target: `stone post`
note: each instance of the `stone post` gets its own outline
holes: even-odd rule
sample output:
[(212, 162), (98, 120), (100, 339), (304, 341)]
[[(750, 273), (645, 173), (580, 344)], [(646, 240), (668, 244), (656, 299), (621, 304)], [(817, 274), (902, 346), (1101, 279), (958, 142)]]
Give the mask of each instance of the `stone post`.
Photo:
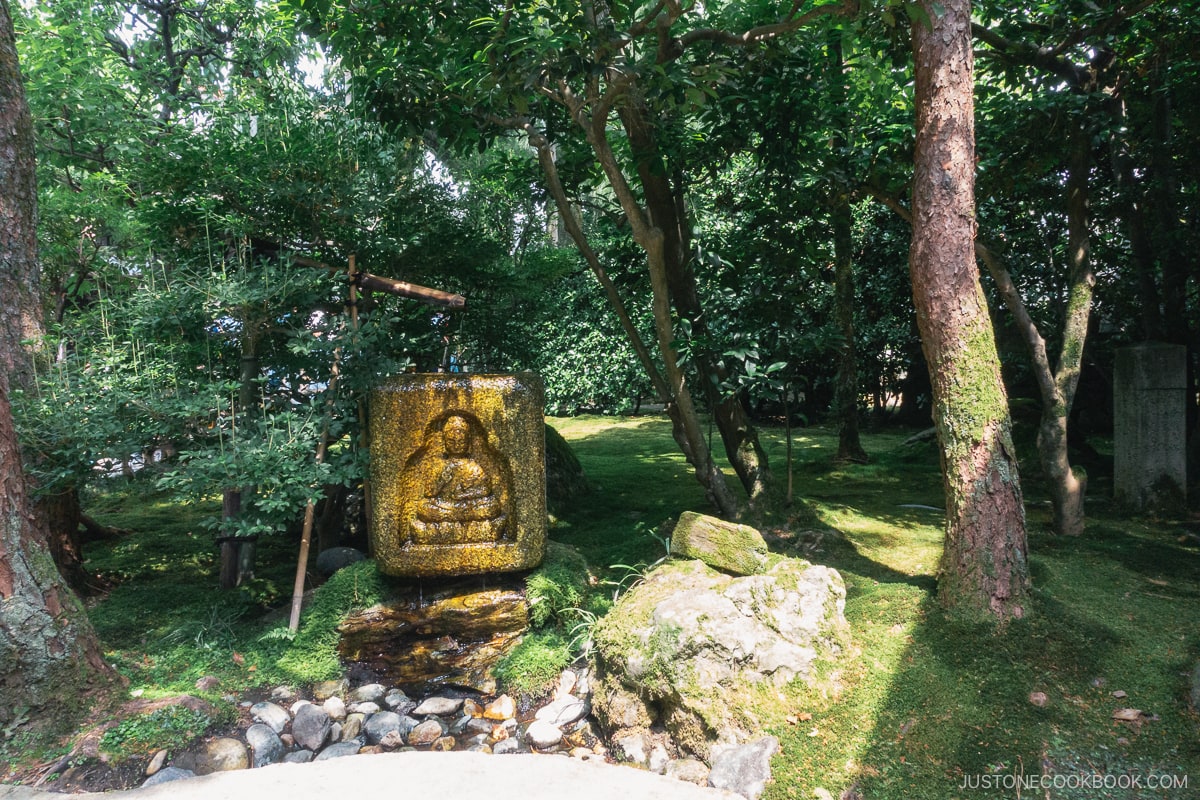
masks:
[(1116, 355), (1114, 381), (1114, 497), (1119, 504), (1136, 511), (1179, 512), (1186, 506), (1186, 347), (1178, 345), (1147, 343), (1118, 350)]

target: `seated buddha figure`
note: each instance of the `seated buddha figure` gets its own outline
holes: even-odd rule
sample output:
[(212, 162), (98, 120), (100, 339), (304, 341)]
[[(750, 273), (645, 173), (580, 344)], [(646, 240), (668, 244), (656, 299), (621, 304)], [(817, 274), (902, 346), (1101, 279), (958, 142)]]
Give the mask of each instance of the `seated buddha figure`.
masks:
[(509, 520), (509, 491), (507, 473), (502, 457), (488, 446), (485, 432), (473, 430), (477, 424), (462, 414), (451, 414), (445, 418), (438, 431), (436, 424), (428, 434), (426, 443), (413, 454), (406, 467), (411, 495), (404, 514), (403, 543), (424, 545), (494, 542), (504, 538)]

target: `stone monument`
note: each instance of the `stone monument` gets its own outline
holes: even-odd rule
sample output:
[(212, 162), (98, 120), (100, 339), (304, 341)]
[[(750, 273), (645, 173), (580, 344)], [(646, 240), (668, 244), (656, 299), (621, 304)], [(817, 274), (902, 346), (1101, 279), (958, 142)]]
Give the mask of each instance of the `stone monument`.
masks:
[(1175, 511), (1184, 509), (1186, 495), (1186, 348), (1180, 345), (1147, 343), (1121, 349), (1116, 354), (1114, 376), (1114, 496), (1119, 503), (1133, 510)]
[(543, 388), (539, 377), (531, 373), (504, 375), (440, 373), (395, 376), (372, 393), (370, 424), (371, 477), (375, 495), (371, 531), (372, 548), (381, 573), (417, 577), (455, 576), (526, 570), (538, 566), (544, 555), (546, 523)]

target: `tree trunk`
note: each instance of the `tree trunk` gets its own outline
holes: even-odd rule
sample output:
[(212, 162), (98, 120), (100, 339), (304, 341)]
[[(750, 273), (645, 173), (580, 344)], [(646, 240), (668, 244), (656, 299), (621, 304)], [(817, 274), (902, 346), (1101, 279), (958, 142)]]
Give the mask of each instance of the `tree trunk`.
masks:
[(977, 243), (976, 252), (987, 267), (1030, 353), (1033, 371), (1041, 397), (1041, 417), (1037, 438), (1039, 461), (1050, 492), (1056, 532), (1063, 535), (1079, 535), (1084, 531), (1085, 513), (1086, 475), (1070, 466), (1068, 444), (1069, 420), (1082, 366), (1082, 356), (1087, 337), (1095, 278), (1089, 257), (1088, 180), (1090, 168), (1090, 138), (1085, 128), (1076, 128), (1071, 136), (1067, 183), (1068, 239), (1068, 303), (1062, 331), (1062, 345), (1056, 365), (1052, 369), (1044, 340), (1028, 312), (1007, 270), (987, 247)]
[(1030, 600), (1024, 508), (1011, 435), (1011, 423), (991, 325), (974, 258), (974, 164), (973, 66), (969, 0), (920, 0), (924, 20), (914, 22), (916, 135), (912, 212), (913, 232), (910, 265), (914, 301), (933, 388), (934, 415), (941, 455), (946, 504), (946, 535), (939, 573), (939, 599), (945, 608), (968, 615), (985, 615), (1000, 621), (1023, 616)]
[(83, 566), (82, 544), (79, 531), (83, 515), (77, 489), (72, 486), (52, 494), (43, 494), (35, 501), (36, 515), (45, 527), (50, 552), (57, 568), (71, 589), (82, 597), (92, 594), (100, 587)]
[(9, 385), (30, 378), (30, 360), (22, 343), (40, 332), (36, 246), (36, 185), (32, 126), (22, 87), (9, 6), (0, 1), (0, 699), (0, 727), (14, 722), (21, 709), (39, 709), (65, 697), (77, 698), (88, 683), (111, 680), (113, 673), (103, 660), (99, 643), (82, 606), (58, 574), (46, 545), (46, 534), (34, 516), (27, 492), (9, 400)]
[(1091, 136), (1082, 124), (1072, 132), (1067, 181), (1069, 287), (1067, 309), (1063, 324), (1061, 349), (1054, 372), (1054, 391), (1052, 397), (1043, 396), (1042, 415), (1037, 442), (1042, 465), (1050, 484), (1055, 530), (1064, 535), (1083, 534), (1085, 518), (1086, 475), (1074, 469), (1069, 462), (1068, 423), (1082, 367), (1084, 348), (1087, 338), (1095, 279), (1089, 255), (1089, 176), (1091, 164)]
[(663, 366), (663, 375), (667, 388), (666, 409), (673, 422), (673, 435), (714, 507), (723, 517), (732, 518), (740, 514), (740, 504), (727, 485), (724, 475), (714, 462), (702, 430), (690, 392), (674, 346), (676, 339), (671, 311), (667, 271), (664, 259), (664, 232), (639, 204), (611, 148), (606, 129), (607, 117), (603, 109), (590, 119), (586, 118), (582, 102), (571, 108), (572, 116), (583, 125), (589, 143), (630, 223), (634, 239), (646, 253), (651, 282), (655, 330)]
[[(678, 391), (672, 388), (677, 383), (687, 392), (682, 374), (677, 365), (667, 368), (674, 371), (677, 380), (670, 382), (659, 369), (631, 318), (615, 285), (609, 277), (573, 213), (559, 178), (552, 150), (544, 135), (527, 125), (526, 130), (530, 143), (537, 151), (544, 176), (564, 226), (608, 297), (613, 309), (672, 422), (673, 437), (692, 466), (710, 501), (725, 517), (738, 514), (737, 504), (725, 484), (724, 477), (712, 462), (711, 455), (701, 433), (689, 395), (684, 398), (681, 405)], [(657, 303), (655, 307), (656, 332), (661, 334)], [(664, 362), (674, 363), (673, 353), (669, 360), (664, 354)], [(600, 151), (607, 152), (607, 143), (599, 146)], [(668, 308), (666, 325), (671, 328)], [(617, 169), (614, 161), (609, 167), (612, 171)]]
[(848, 198), (840, 192), (831, 209), (835, 257), (835, 315), (842, 339), (835, 382), (834, 408), (839, 430), (839, 447), (834, 461), (866, 464), (870, 459), (861, 443), (859, 427), (857, 350), (855, 341), (854, 310), (854, 283), (852, 249), (852, 218)]
[[(226, 523), (225, 537), (221, 541), (221, 553), (219, 583), (221, 589), (233, 589), (254, 577), (256, 547), (253, 541), (237, 541), (232, 534), (234, 522), (241, 516), (244, 501), (248, 498), (253, 499), (257, 488), (253, 484), (239, 487), (228, 487), (223, 490), (222, 516)], [(257, 389), (256, 382), (259, 376), (258, 335), (255, 328), (251, 310), (247, 308), (243, 313), (237, 418), (242, 431), (234, 435), (246, 438), (252, 435), (249, 427), (258, 415)]]
[[(858, 364), (854, 321), (855, 289), (853, 261), (853, 220), (849, 194), (843, 180), (834, 180), (834, 198), (829, 208), (833, 233), (835, 280), (835, 313), (837, 325), (842, 338), (835, 381), (834, 408), (839, 430), (839, 445), (835, 462), (869, 463), (869, 457), (861, 443), (859, 428), (858, 389)], [(832, 31), (829, 47), (830, 96), (834, 117), (833, 142), (833, 162), (843, 168), (850, 126), (849, 109), (846, 102), (845, 71), (841, 46), (841, 30)]]
[[(689, 320), (693, 339), (706, 339), (707, 325), (701, 304), (690, 252), (690, 230), (680, 190), (672, 182), (661, 154), (644, 104), (633, 90), (619, 107), (619, 116), (629, 139), (649, 219), (661, 233), (662, 264), (666, 279), (670, 300), (681, 319)], [(727, 377), (726, 371), (717, 354), (704, 351), (695, 353), (694, 361), (701, 387), (722, 440), (727, 458), (754, 505), (765, 496), (771, 481), (768, 459), (754, 428), (747, 417), (738, 394), (722, 394), (720, 387)]]

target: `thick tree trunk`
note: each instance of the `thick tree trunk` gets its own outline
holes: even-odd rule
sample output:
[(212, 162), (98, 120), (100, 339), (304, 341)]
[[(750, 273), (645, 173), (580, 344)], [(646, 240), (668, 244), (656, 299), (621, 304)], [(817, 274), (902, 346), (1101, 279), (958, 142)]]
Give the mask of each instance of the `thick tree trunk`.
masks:
[(49, 550), (60, 573), (73, 591), (82, 596), (93, 594), (100, 586), (84, 567), (80, 531), (83, 515), (77, 490), (73, 486), (51, 494), (43, 494), (36, 501), (36, 515), (44, 526), (47, 534)]
[(913, 235), (910, 262), (914, 301), (933, 388), (934, 418), (941, 450), (946, 504), (946, 535), (939, 573), (939, 600), (948, 609), (972, 615), (987, 615), (1001, 621), (1026, 614), (1029, 586), (1024, 508), (1011, 435), (1011, 423), (992, 330), (974, 258), (974, 159), (973, 70), (969, 0), (921, 1), (925, 19), (912, 26), (915, 60), (916, 149), (913, 188)]
[(0, 2), (0, 699), (0, 727), (12, 723), (20, 708), (39, 709), (64, 697), (77, 698), (88, 682), (112, 679), (112, 672), (103, 661), (99, 645), (82, 606), (59, 576), (46, 545), (45, 532), (31, 512), (9, 400), (9, 385), (29, 379), (30, 359), (21, 343), (40, 333), (36, 247), (36, 186), (32, 126), (22, 87), (8, 2)]

